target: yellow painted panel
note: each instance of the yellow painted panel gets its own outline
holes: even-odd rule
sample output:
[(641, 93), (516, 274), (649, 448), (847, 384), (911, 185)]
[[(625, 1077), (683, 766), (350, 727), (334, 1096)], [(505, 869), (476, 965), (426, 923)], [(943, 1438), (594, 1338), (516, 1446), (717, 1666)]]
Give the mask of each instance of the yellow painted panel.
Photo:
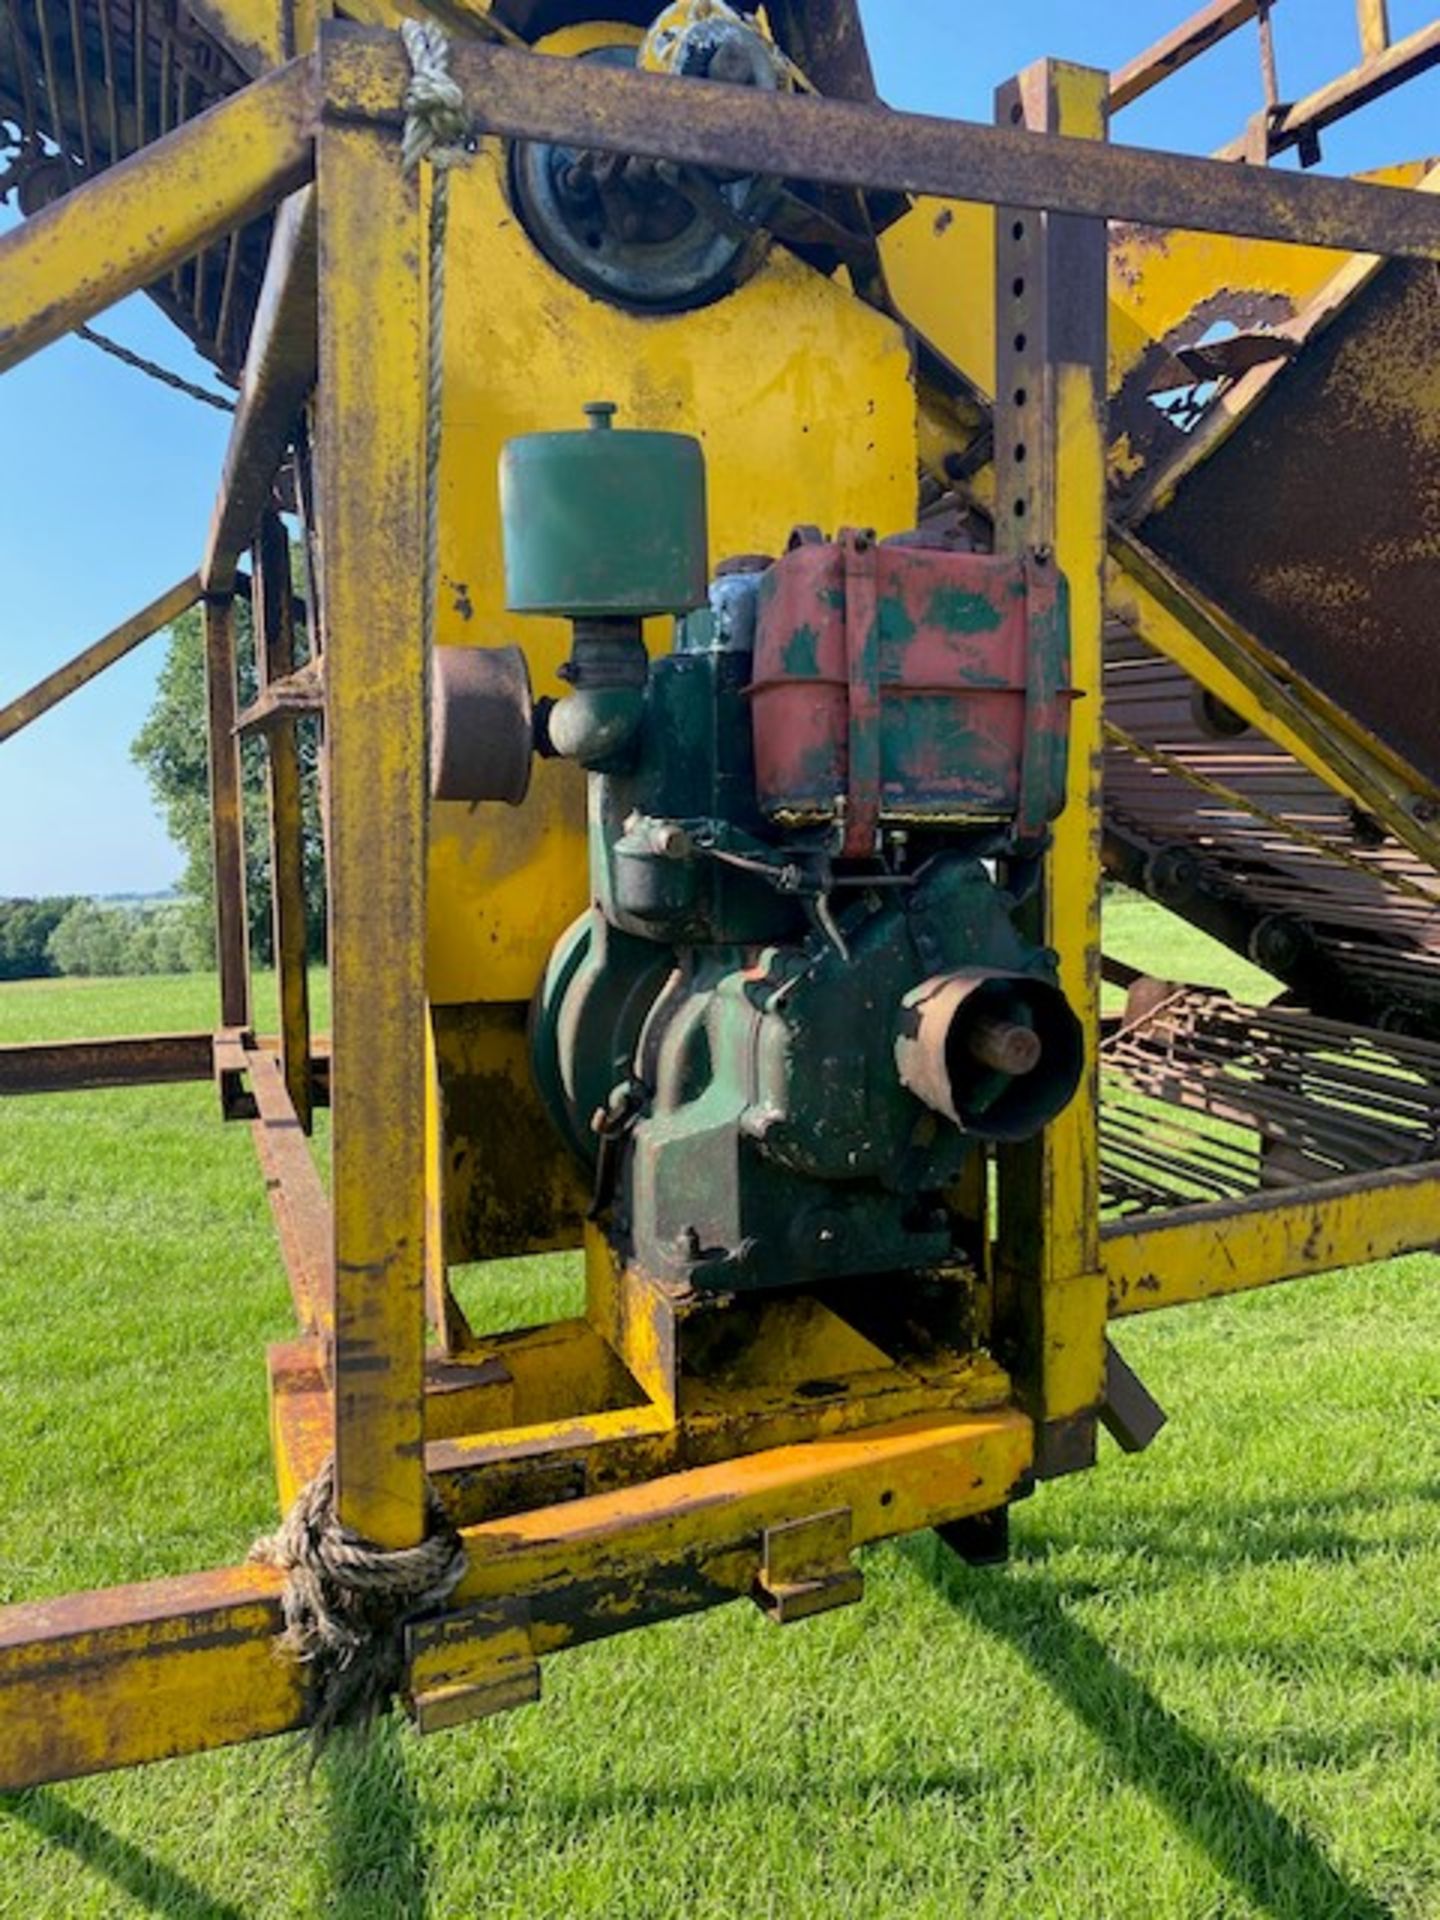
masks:
[[(1277, 311), (1293, 312), (1313, 296), (1347, 256), (1335, 252), (1205, 234), (1116, 225), (1111, 232), (1110, 255), (1109, 378), (1112, 392), (1152, 346), (1219, 292), (1238, 289), (1276, 297)], [(986, 395), (993, 395), (995, 375), (993, 209), (924, 198), (880, 240), (891, 297), (906, 319)], [(1393, 169), (1397, 184), (1406, 184), (1419, 169)]]
[(994, 214), (992, 207), (963, 202), (946, 202), (926, 197), (917, 199), (911, 211), (881, 236), (881, 253), (888, 286), (897, 308), (925, 339), (962, 371), (985, 396), (993, 396), (995, 375)]
[[(603, 397), (619, 403), (619, 424), (696, 433), (709, 459), (711, 559), (742, 551), (779, 552), (793, 524), (868, 525), (890, 533), (914, 523), (918, 431), (908, 348), (899, 328), (790, 256), (779, 251), (752, 281), (718, 304), (690, 314), (642, 318), (593, 300), (549, 267), (532, 246), (504, 199), (498, 154), (489, 149), (451, 190), (439, 642), (524, 645), (538, 694), (562, 692), (555, 672), (570, 650), (566, 624), (505, 615), (496, 475), (500, 449), (515, 434), (577, 426), (585, 401)], [(557, 936), (584, 903), (583, 776), (571, 765), (541, 763), (523, 808), (438, 806), (433, 823), (430, 873), (430, 988), (436, 1003), (528, 999)], [(651, 644), (668, 645), (668, 628), (655, 622)]]
[[(1223, 236), (1116, 224), (1110, 237), (1109, 386), (1113, 394), (1153, 348), (1220, 294), (1254, 296), (1257, 325), (1273, 324), (1307, 305), (1349, 256), (1334, 251)], [(993, 211), (985, 206), (925, 198), (881, 237), (881, 250), (891, 297), (907, 321), (986, 395), (993, 395), (995, 375)], [(1427, 171), (1422, 161), (1392, 166), (1363, 177), (1378, 185), (1415, 186)], [(1123, 434), (1111, 452), (1112, 467), (1122, 471), (1131, 456)]]

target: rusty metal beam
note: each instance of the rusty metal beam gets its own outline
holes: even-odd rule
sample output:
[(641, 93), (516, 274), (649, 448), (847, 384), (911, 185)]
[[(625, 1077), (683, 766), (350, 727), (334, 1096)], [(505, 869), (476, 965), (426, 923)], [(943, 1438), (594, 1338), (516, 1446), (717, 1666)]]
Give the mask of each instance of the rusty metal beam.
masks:
[(766, 12), (776, 41), (822, 94), (858, 101), (876, 100), (875, 80), (857, 0), (835, 0), (818, 8), (806, 0), (767, 0)]
[[(1395, 43), (1332, 82), (1277, 113), (1267, 131), (1268, 154), (1272, 157), (1314, 139), (1326, 128), (1380, 98), (1440, 63), (1440, 21), (1436, 21)], [(1216, 159), (1227, 162), (1246, 158), (1250, 147), (1249, 135), (1243, 135), (1217, 152)], [(1357, 241), (1345, 243), (1357, 251), (1391, 252), (1390, 248)]]
[(276, 1053), (266, 1047), (246, 1052), (244, 1061), (257, 1111), (251, 1134), (261, 1168), (292, 1293), (297, 1322), (302, 1333), (333, 1327), (333, 1293), (331, 1260), (332, 1220), (330, 1204), (291, 1097)]
[(1261, 9), (1258, 18), (1258, 31), (1261, 73), (1265, 107), (1267, 113), (1277, 107), (1280, 98), (1277, 60), (1272, 9), (1273, 1)]
[(289, 724), (297, 717), (322, 713), (324, 708), (323, 675), (320, 662), (308, 662), (293, 673), (273, 681), (237, 716), (237, 731), (243, 734), (252, 731), (267, 731), (275, 726)]
[(211, 1076), (211, 1034), (202, 1032), (21, 1044), (0, 1047), (0, 1095), (62, 1092), (204, 1080)]
[[(269, 815), (269, 843), (275, 964), (279, 993), (282, 1069), (294, 1112), (304, 1133), (311, 1129), (310, 1020), (308, 981), (308, 924), (304, 866), (304, 831), (300, 747), (295, 717), (278, 715), (266, 730)], [(296, 659), (289, 538), (278, 513), (263, 514), (253, 558), (256, 663), (261, 693), (293, 671)]]
[(1106, 1346), (1106, 1393), (1100, 1416), (1107, 1430), (1126, 1453), (1137, 1453), (1146, 1449), (1166, 1424), (1166, 1414), (1139, 1377), (1108, 1340)]
[[(208, 1080), (214, 1069), (214, 1035), (184, 1032), (69, 1041), (37, 1042), (0, 1046), (0, 1096), (88, 1091)], [(329, 1043), (323, 1037), (315, 1041), (311, 1061), (314, 1105), (328, 1105)], [(276, 1052), (279, 1037), (260, 1037), (255, 1046), (262, 1052)]]
[(1110, 76), (1110, 112), (1114, 114), (1149, 92), (1173, 74), (1217, 45), (1265, 11), (1274, 0), (1209, 0), (1208, 4)]
[[(452, 49), (452, 67), (481, 130), (677, 160), (702, 167), (764, 173), (834, 185), (879, 188), (1334, 248), (1440, 258), (1440, 205), (1426, 196), (1356, 181), (1229, 166), (1213, 161), (1031, 133), (1012, 126), (994, 128), (813, 96), (785, 96), (520, 53), (463, 41)], [(399, 127), (408, 67), (394, 36), (333, 22), (321, 30), (322, 88), (326, 111), (336, 117)]]
[[(1078, 1095), (1041, 1136), (999, 1154), (996, 1322), (1021, 1402), (1037, 1421), (1037, 1471), (1065, 1471), (1093, 1460), (1095, 1413), (1103, 1396), (1105, 1301), (1098, 1260), (1099, 1150), (1097, 1137), (1100, 937), (1101, 701), (1105, 542), (1106, 229), (1102, 221), (1002, 207), (996, 213), (995, 539), (997, 551), (1048, 555), (1067, 583), (1070, 609), (1070, 683), (1080, 696), (1070, 712), (1065, 796), (1028, 932), (1058, 955), (1061, 984), (1084, 1033), (1085, 1069)], [(1102, 157), (1107, 128), (1107, 75), (1068, 63), (1042, 60), (997, 92), (997, 119), (1034, 128), (1049, 138), (1074, 137)]]
[(240, 743), (236, 731), (236, 676), (233, 598), (212, 596), (205, 601), (204, 613), (210, 812), (216, 942), (221, 1001), (220, 1026), (230, 1029), (247, 1029), (251, 1018), (250, 978)]
[(0, 239), (0, 372), (10, 368), (131, 292), (137, 292), (302, 184), (313, 168), (313, 68), (307, 59), (280, 68), (71, 192)]
[[(525, 1602), (533, 1656), (549, 1653), (751, 1594), (762, 1571), (767, 1531), (811, 1515), (846, 1511), (850, 1549), (1003, 1505), (1032, 1464), (1032, 1423), (1012, 1409), (917, 1418), (791, 1445), (464, 1528), (469, 1570), (444, 1623), (460, 1636), (494, 1598)], [(0, 1608), (0, 1792), (280, 1733), (305, 1724), (303, 1668), (276, 1655), (282, 1577), (268, 1567), (250, 1565)]]
[(235, 415), (201, 571), (201, 579), (208, 591), (226, 591), (235, 584), (237, 563), (269, 501), (273, 482), (316, 375), (317, 222), (313, 187), (307, 186), (289, 197), (279, 208), (250, 336)]
[(275, 1642), (281, 1631), (281, 1575), (267, 1567), (245, 1565), (0, 1608), (0, 1792), (209, 1749), (303, 1725), (305, 1710), (302, 1668), (275, 1656)]
[(50, 675), (0, 708), (0, 741), (10, 738), (192, 607), (202, 594), (199, 578), (192, 573)]

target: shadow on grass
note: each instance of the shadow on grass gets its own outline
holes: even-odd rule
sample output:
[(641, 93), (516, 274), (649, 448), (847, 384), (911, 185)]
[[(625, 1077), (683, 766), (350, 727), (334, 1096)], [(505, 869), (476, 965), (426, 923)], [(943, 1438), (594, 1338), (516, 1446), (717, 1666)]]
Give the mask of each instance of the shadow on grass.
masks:
[(1440, 1504), (1440, 1483), (1427, 1479), (1371, 1489), (1350, 1490), (1308, 1497), (1301, 1506), (1296, 1499), (1233, 1502), (1220, 1514), (1209, 1497), (1192, 1502), (1167, 1499), (1163, 1507), (1105, 1510), (1102, 1527), (1089, 1522), (1085, 1516), (1046, 1515), (1046, 1540), (1050, 1551), (1106, 1549), (1156, 1560), (1158, 1531), (1163, 1530), (1163, 1565), (1157, 1563), (1157, 1580), (1172, 1581), (1186, 1569), (1230, 1571), (1241, 1565), (1265, 1565), (1298, 1560), (1345, 1565), (1376, 1551), (1393, 1552), (1396, 1543), (1392, 1535), (1349, 1531), (1353, 1521), (1373, 1521), (1388, 1508), (1408, 1502)]
[[(419, 1798), (410, 1775), (404, 1731), (393, 1716), (364, 1736), (338, 1736), (322, 1755), (307, 1792), (324, 1793), (327, 1804), (330, 1851), (329, 1885), (324, 1911), (329, 1920), (424, 1920), (427, 1913), (427, 1863)], [(40, 1788), (0, 1798), (0, 1819), (22, 1820), (48, 1846), (65, 1850), (90, 1872), (153, 1914), (180, 1920), (254, 1920), (244, 1908), (210, 1895), (196, 1882), (74, 1807), (52, 1789)], [(303, 1765), (297, 1752), (297, 1781), (303, 1780)]]
[(1066, 1590), (1018, 1556), (1009, 1570), (976, 1571), (959, 1562), (932, 1536), (920, 1536), (901, 1547), (949, 1604), (1024, 1657), (1065, 1706), (1106, 1746), (1114, 1772), (1152, 1800), (1207, 1854), (1215, 1868), (1263, 1912), (1288, 1920), (1393, 1920), (1395, 1911), (1344, 1878), (1312, 1837), (1269, 1804), (1249, 1783), (1117, 1661), (1102, 1641), (1066, 1610)]
[(392, 1713), (365, 1734), (337, 1736), (324, 1751), (316, 1770), (316, 1781), (324, 1781), (328, 1803), (330, 1855), (329, 1894), (325, 1912), (329, 1920), (424, 1920), (427, 1913), (428, 1854), (421, 1803), (412, 1775), (407, 1736), (398, 1716)]
[(47, 1788), (40, 1788), (0, 1801), (0, 1817), (23, 1820), (49, 1846), (64, 1849), (91, 1872), (107, 1880), (119, 1891), (157, 1915), (183, 1916), (183, 1920), (248, 1920), (242, 1909), (215, 1898), (183, 1874), (124, 1839)]
[(984, 1769), (959, 1765), (922, 1770), (910, 1765), (847, 1776), (841, 1788), (819, 1788), (813, 1779), (777, 1780), (768, 1771), (758, 1779), (740, 1767), (724, 1776), (663, 1784), (624, 1784), (527, 1795), (524, 1800), (476, 1797), (468, 1813), (472, 1824), (487, 1830), (506, 1825), (531, 1827), (538, 1819), (570, 1837), (576, 1828), (597, 1826), (618, 1816), (642, 1825), (648, 1818), (668, 1814), (753, 1807), (757, 1818), (777, 1812), (813, 1814), (821, 1800), (833, 1807), (842, 1793), (846, 1809), (865, 1810), (881, 1797), (911, 1808), (931, 1800), (944, 1801), (954, 1810), (963, 1802), (980, 1801), (985, 1785)]

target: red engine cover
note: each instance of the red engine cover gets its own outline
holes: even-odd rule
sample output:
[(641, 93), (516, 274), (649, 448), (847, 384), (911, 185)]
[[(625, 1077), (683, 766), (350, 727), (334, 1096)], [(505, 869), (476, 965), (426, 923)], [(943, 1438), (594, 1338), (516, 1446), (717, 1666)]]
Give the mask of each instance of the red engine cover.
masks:
[(1069, 700), (1069, 637), (1063, 581), (1049, 561), (876, 544), (869, 535), (846, 531), (838, 542), (798, 545), (766, 573), (761, 585), (752, 696), (758, 789), (763, 809), (791, 821), (844, 819), (844, 852), (870, 855), (881, 821), (939, 824), (1009, 819), (1019, 840), (1036, 840), (1064, 803)]

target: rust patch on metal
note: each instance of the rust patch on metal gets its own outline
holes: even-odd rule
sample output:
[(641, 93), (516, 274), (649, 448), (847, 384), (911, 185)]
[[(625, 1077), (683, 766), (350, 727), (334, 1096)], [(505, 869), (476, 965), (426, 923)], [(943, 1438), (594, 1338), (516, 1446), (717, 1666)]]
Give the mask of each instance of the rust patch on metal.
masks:
[(1431, 607), (1440, 542), (1440, 394), (1434, 375), (1440, 360), (1440, 311), (1433, 268), (1395, 262), (1385, 268), (1345, 312), (1278, 375), (1256, 408), (1177, 489), (1174, 500), (1146, 522), (1146, 537), (1165, 558), (1311, 683), (1432, 783), (1440, 780), (1440, 678), (1434, 671)]
[[(1219, 385), (1200, 379), (1176, 356), (1184, 350), (1197, 347), (1210, 329), (1225, 323), (1241, 335), (1271, 329), (1294, 316), (1295, 306), (1290, 296), (1261, 290), (1223, 288), (1198, 304), (1181, 322), (1151, 344), (1125, 377), (1110, 403), (1111, 507), (1121, 519), (1165, 457), (1183, 443), (1186, 434), (1177, 420), (1195, 424), (1195, 405), (1172, 414), (1156, 404), (1155, 394), (1188, 389), (1200, 392), (1200, 411), (1209, 406), (1202, 389), (1212, 384), (1214, 398)], [(1124, 247), (1111, 255), (1112, 269), (1133, 280), (1141, 277), (1138, 265), (1125, 268), (1126, 252)], [(1131, 261), (1139, 250), (1133, 239), (1126, 239)]]
[(203, 1080), (210, 1078), (212, 1035), (208, 1032), (150, 1035), (106, 1039), (0, 1046), (0, 1095), (73, 1091)]
[(565, 1147), (539, 1102), (529, 1073), (525, 1005), (503, 1004), (435, 1008), (434, 1029), (443, 1091), (446, 1254), (454, 1263), (496, 1258), (579, 1245), (589, 1199)]

